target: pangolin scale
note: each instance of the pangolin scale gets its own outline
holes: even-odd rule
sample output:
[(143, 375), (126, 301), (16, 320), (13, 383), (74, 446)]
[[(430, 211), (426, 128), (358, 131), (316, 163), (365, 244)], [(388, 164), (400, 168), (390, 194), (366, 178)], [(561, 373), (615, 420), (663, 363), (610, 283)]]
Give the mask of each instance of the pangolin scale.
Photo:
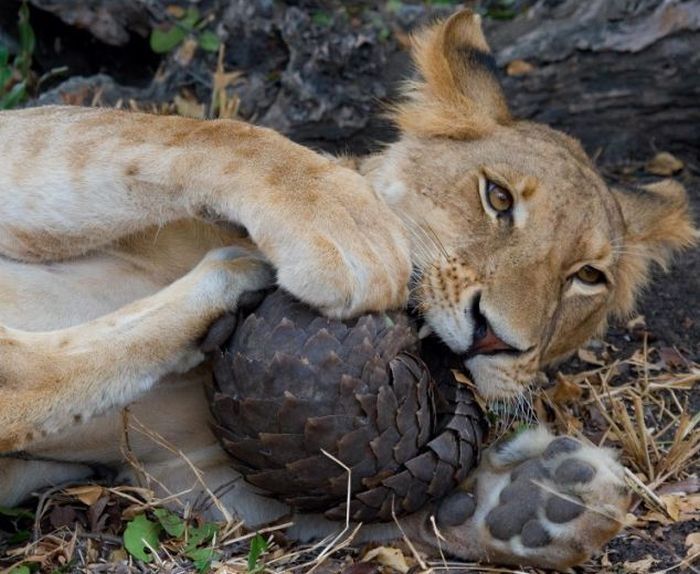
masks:
[(348, 322), (324, 318), (279, 289), (266, 297), (254, 311), (240, 318), (232, 336), (215, 356), (213, 381), (209, 393), (215, 433), (230, 456), (234, 467), (251, 483), (301, 511), (321, 512), (331, 519), (345, 520), (348, 472), (323, 451), (350, 467), (351, 500), (349, 513), (352, 521), (385, 521), (417, 510), (429, 501), (439, 499), (455, 488), (478, 462), (479, 450), (486, 431), (483, 415), (467, 387), (456, 384), (448, 369), (436, 356), (427, 367), (415, 329), (408, 315), (401, 312), (369, 314)]

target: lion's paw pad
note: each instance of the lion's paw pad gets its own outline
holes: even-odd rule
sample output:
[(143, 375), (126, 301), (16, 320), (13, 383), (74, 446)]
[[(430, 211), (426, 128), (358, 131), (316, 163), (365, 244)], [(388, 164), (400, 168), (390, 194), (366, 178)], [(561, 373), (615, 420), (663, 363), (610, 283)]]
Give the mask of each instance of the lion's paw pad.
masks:
[(628, 504), (628, 494), (624, 482), (622, 468), (610, 451), (587, 445), (568, 437), (555, 438), (541, 429), (522, 433), (507, 443), (493, 447), (487, 452), (483, 463), (476, 474), (472, 491), (454, 494), (443, 501), (436, 515), (438, 527), (449, 530), (450, 538), (454, 543), (478, 531), (484, 558), (498, 562), (564, 569), (581, 562), (605, 543), (621, 528)]
[[(530, 431), (537, 433), (528, 438), (544, 443), (540, 454), (523, 461), (514, 461), (501, 470), (498, 485), (493, 481), (488, 498), (493, 507), (484, 510), (484, 524), (499, 551), (510, 551), (516, 556), (528, 559), (534, 552), (540, 556), (549, 551), (561, 567), (561, 561), (575, 563), (595, 550), (619, 530), (627, 505), (627, 493), (622, 476), (622, 467), (607, 450), (585, 445), (569, 437), (543, 439), (540, 431)], [(512, 450), (529, 437), (527, 432), (524, 437), (517, 437), (505, 449)], [(495, 469), (503, 462), (503, 448), (493, 456)]]
[[(576, 483), (586, 484), (595, 477), (596, 469), (588, 462), (572, 458), (564, 459), (553, 469), (546, 464), (547, 458), (531, 459), (519, 465), (511, 472), (510, 483), (501, 490), (498, 505), (486, 515), (486, 524), (491, 534), (497, 539), (507, 541), (520, 534), (522, 544), (527, 547), (540, 547), (550, 543), (551, 539), (546, 524), (541, 523), (540, 518), (555, 524), (564, 524), (573, 520), (582, 514), (585, 509), (581, 498), (571, 493), (565, 494), (567, 486)], [(553, 492), (547, 492), (546, 484), (553, 486)]]
[(461, 525), (467, 520), (472, 517), (476, 509), (476, 502), (474, 496), (470, 493), (462, 491), (455, 491), (443, 500), (437, 512), (437, 524), (441, 527), (448, 527)]

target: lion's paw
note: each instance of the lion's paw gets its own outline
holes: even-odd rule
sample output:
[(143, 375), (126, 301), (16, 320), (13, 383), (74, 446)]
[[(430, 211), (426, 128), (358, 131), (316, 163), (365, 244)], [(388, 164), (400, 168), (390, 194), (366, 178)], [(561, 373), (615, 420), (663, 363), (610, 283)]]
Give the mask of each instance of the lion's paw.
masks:
[(630, 499), (623, 478), (623, 469), (610, 450), (587, 445), (568, 437), (554, 437), (543, 429), (524, 431), (505, 443), (494, 446), (486, 452), (483, 461), (465, 490), (456, 492), (442, 501), (435, 513), (437, 528), (447, 543), (447, 550), (465, 558), (520, 565), (530, 565), (562, 570), (584, 561), (621, 529)]

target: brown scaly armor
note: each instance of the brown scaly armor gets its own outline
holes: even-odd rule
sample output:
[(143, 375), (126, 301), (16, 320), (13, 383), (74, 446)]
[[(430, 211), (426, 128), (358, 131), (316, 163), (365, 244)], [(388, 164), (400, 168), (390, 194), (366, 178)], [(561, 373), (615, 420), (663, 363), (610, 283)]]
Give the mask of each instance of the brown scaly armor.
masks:
[(345, 519), (348, 472), (321, 451), (325, 450), (351, 468), (351, 519), (358, 521), (391, 521), (392, 505), (397, 516), (413, 512), (452, 491), (478, 463), (480, 446), (486, 431), (483, 415), (469, 390), (455, 382), (443, 359), (434, 356), (429, 369), (421, 356), (420, 341), (408, 315), (401, 312), (370, 314), (351, 321), (329, 320), (279, 290), (267, 296), (253, 312), (238, 319), (238, 327), (214, 361), (214, 380), (209, 392), (215, 432), (232, 459), (233, 466), (250, 482), (301, 511), (322, 512), (330, 519)]

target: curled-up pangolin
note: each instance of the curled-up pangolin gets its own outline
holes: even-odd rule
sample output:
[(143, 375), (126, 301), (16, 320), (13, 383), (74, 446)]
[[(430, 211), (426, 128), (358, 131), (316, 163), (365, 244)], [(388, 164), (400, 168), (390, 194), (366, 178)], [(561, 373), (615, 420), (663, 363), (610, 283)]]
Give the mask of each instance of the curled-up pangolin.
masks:
[(425, 366), (430, 354), (425, 348), (423, 359), (414, 325), (405, 313), (395, 312), (368, 315), (346, 322), (324, 318), (283, 292), (275, 290), (249, 315), (240, 318), (235, 332), (215, 359), (214, 380), (210, 395), (216, 433), (235, 466), (249, 482), (302, 511), (322, 512), (331, 519), (345, 519), (348, 472), (324, 451), (351, 469), (351, 519), (359, 521), (391, 521), (393, 508), (396, 515), (412, 513), (431, 500), (439, 499), (455, 488), (478, 462), (479, 450), (485, 432), (484, 419), (468, 388), (456, 384), (449, 371), (436, 356)]

